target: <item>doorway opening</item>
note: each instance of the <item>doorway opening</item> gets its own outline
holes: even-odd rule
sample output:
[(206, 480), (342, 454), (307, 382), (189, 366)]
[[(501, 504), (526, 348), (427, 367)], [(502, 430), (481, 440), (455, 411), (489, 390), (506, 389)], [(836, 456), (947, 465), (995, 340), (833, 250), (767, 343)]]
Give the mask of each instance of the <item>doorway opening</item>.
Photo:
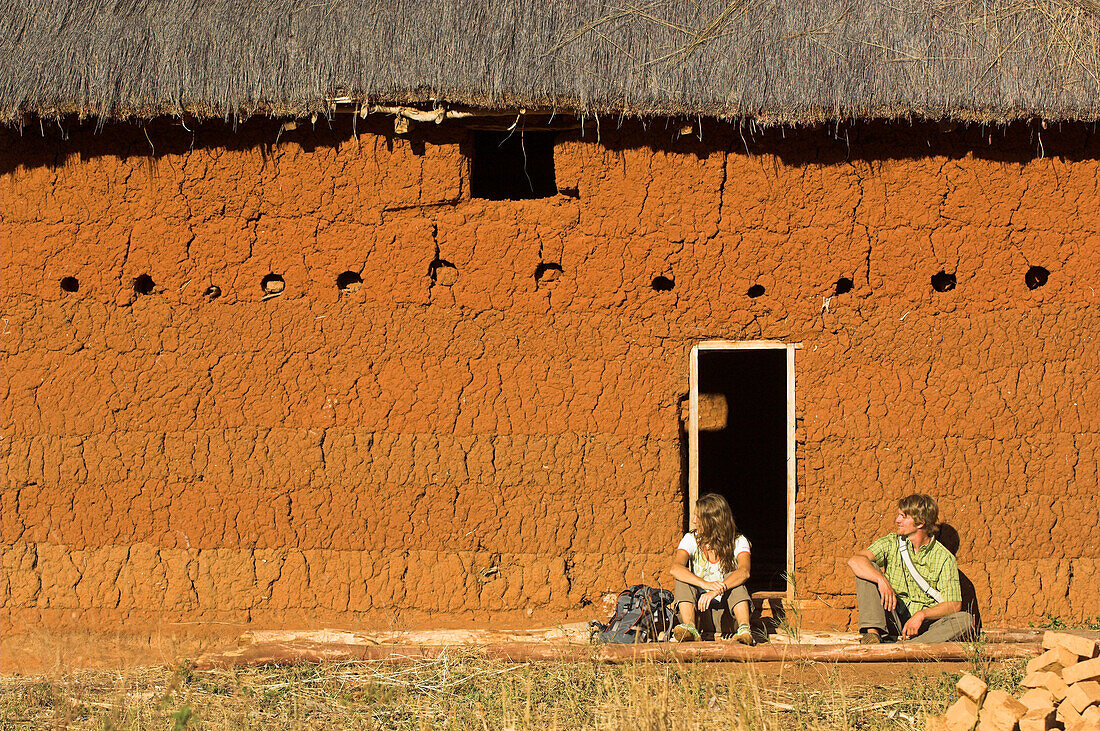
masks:
[(752, 574), (747, 587), (753, 594), (788, 592), (787, 574), (793, 570), (794, 468), (794, 346), (786, 343), (707, 341), (693, 348), (691, 355), (691, 399), (689, 419), (689, 504), (693, 519), (695, 500), (709, 491), (723, 495), (729, 501), (739, 528), (752, 543)]

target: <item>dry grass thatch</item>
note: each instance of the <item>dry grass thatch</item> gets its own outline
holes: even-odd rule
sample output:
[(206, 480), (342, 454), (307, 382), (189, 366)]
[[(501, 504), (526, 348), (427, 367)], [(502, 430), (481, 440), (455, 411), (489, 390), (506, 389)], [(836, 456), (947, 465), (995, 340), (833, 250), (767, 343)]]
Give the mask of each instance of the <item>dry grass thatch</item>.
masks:
[(795, 122), (858, 117), (924, 116), (1005, 121), (1015, 118), (1086, 119), (1100, 118), (1100, 4), (1095, 0), (849, 0), (814, 2), (783, 0), (496, 0), (45, 0), (6, 0), (0, 8), (0, 119), (11, 123), (25, 113), (49, 116), (73, 112), (103, 118), (189, 113), (201, 116), (235, 116), (260, 112), (301, 115), (330, 110), (336, 97), (352, 102), (450, 103), (492, 108), (524, 107), (590, 113), (701, 115)]

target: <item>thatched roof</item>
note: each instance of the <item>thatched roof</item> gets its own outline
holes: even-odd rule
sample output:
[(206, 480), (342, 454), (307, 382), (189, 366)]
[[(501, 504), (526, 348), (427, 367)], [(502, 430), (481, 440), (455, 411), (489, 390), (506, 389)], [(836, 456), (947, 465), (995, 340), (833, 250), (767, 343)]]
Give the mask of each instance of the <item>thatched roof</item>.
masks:
[(1100, 1), (1085, 0), (488, 0), (0, 0), (0, 119), (13, 123), (27, 113), (48, 116), (75, 113), (102, 118), (188, 113), (203, 116), (232, 116), (256, 113), (303, 114), (331, 109), (335, 98), (351, 102), (445, 102), (491, 108), (521, 107), (592, 113), (699, 115), (785, 121), (912, 116), (1002, 120), (1034, 116), (1056, 119), (1100, 118)]

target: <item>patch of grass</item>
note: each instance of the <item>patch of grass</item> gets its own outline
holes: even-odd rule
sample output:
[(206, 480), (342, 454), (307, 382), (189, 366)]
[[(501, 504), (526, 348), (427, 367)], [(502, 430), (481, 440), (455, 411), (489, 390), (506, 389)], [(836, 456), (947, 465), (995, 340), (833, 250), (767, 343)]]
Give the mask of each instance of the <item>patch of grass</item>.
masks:
[(1044, 613), (1043, 619), (1037, 622), (1029, 622), (1029, 626), (1040, 629), (1060, 630), (1067, 629), (1077, 629), (1100, 630), (1100, 615), (1092, 617), (1086, 617), (1079, 621), (1069, 621), (1063, 620), (1060, 616), (1049, 613)]
[[(0, 678), (0, 730), (47, 727), (83, 729), (255, 729), (265, 731), (285, 729), (574, 729), (922, 729), (924, 716), (942, 712), (953, 699), (957, 674), (931, 671), (929, 667), (895, 666), (888, 672), (852, 673), (852, 668), (820, 663), (798, 663), (763, 669), (747, 663), (637, 663), (633, 664), (559, 663), (508, 664), (458, 652), (449, 656), (402, 665), (358, 662), (200, 672), (168, 667), (119, 672), (89, 671), (52, 678)], [(1020, 675), (1019, 663), (984, 666), (985, 677), (995, 687), (1013, 688)]]
[(789, 594), (793, 599), (789, 606), (784, 606), (784, 611), (778, 622), (777, 629), (788, 636), (795, 642), (799, 642), (801, 638), (802, 615), (799, 602), (800, 596), (798, 592), (796, 574), (786, 571), (781, 575), (788, 586)]

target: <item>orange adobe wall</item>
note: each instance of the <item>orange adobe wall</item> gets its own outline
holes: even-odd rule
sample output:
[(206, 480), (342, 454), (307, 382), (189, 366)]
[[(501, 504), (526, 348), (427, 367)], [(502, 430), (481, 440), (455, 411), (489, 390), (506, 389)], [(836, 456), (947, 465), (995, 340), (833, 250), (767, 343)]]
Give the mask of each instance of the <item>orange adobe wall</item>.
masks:
[[(464, 129), (420, 126), (404, 138), (344, 118), (280, 133), (277, 121), (185, 127), (161, 119), (148, 127), (55, 125), (3, 132), (0, 141), (0, 631), (226, 621), (271, 626), (415, 626), (427, 623), (538, 622), (593, 616), (601, 594), (632, 582), (658, 582), (684, 522), (679, 403), (688, 390), (688, 349), (701, 338), (776, 339), (804, 344), (797, 356), (798, 441), (796, 562), (808, 622), (847, 625), (854, 605), (845, 558), (889, 529), (893, 501), (914, 489), (932, 492), (961, 536), (960, 566), (974, 583), (986, 624), (1026, 623), (1048, 612), (1070, 621), (1100, 612), (1098, 305), (1100, 301), (1100, 148), (1090, 128), (972, 128), (949, 132), (911, 124), (758, 132), (706, 124), (701, 141), (662, 121), (561, 133), (556, 146), (557, 186), (577, 193), (528, 202), (471, 200)], [(271, 272), (286, 280), (283, 295), (263, 301), (259, 282)], [(458, 275), (449, 286), (428, 272), (435, 259), (452, 262)], [(1023, 276), (1031, 264), (1051, 271), (1047, 285), (1030, 291)], [(936, 293), (929, 278), (941, 270), (957, 273), (958, 288)], [(335, 278), (347, 269), (363, 274), (357, 292), (339, 292)], [(557, 282), (535, 282), (539, 263), (561, 264)], [(853, 278), (853, 291), (832, 296), (839, 276)], [(146, 273), (153, 293), (135, 294), (133, 280)], [(650, 288), (657, 274), (675, 280), (671, 292)], [(77, 278), (77, 292), (62, 292), (61, 278)]]

